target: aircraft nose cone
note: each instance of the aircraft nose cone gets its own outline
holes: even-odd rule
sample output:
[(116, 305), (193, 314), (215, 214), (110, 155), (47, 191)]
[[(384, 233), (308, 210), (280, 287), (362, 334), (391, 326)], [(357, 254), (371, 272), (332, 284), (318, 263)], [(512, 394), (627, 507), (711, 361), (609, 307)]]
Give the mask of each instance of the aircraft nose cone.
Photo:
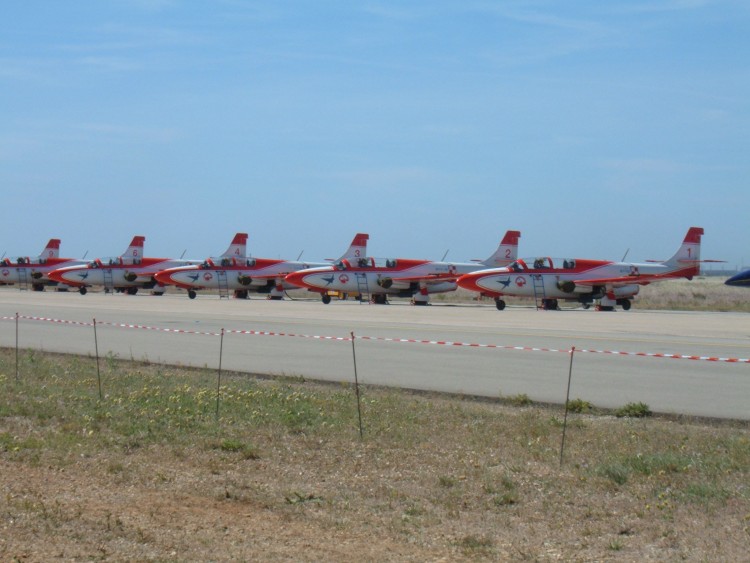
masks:
[(725, 281), (725, 284), (731, 286), (739, 286), (750, 287), (750, 270), (746, 270), (735, 275)]
[(296, 271), (298, 272), (293, 272), (285, 276), (284, 280), (289, 283), (296, 286), (301, 287), (311, 287), (303, 281), (304, 276), (306, 275), (304, 271)]
[(461, 276), (457, 279), (457, 285), (465, 289), (473, 290), (477, 290), (476, 280), (477, 276), (472, 273), (468, 273), (470, 274), (465, 274)]
[(51, 280), (55, 282), (61, 283), (65, 283), (69, 281), (64, 278), (65, 272), (58, 270), (53, 270), (46, 275)]
[(155, 278), (158, 283), (163, 284), (171, 284), (173, 283), (170, 271), (166, 270), (165, 271), (161, 271), (155, 274)]

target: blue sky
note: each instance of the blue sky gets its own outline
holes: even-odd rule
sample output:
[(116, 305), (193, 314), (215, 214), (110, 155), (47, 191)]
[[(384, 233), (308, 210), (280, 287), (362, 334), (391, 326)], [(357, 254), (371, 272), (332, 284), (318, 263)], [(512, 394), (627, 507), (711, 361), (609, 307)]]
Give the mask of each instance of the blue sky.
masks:
[(507, 228), (522, 230), (520, 254), (619, 259), (628, 248), (630, 260), (669, 258), (692, 224), (706, 228), (703, 257), (725, 259), (730, 267), (750, 263), (750, 4), (743, 1), (699, 0), (572, 1), (296, 2), (137, 0), (4, 2), (0, 28), (0, 165), (3, 217), (0, 223), (0, 254), (36, 254), (50, 237), (61, 237), (64, 256), (108, 256), (123, 252), (133, 234), (146, 235), (146, 255), (201, 258), (223, 252), (236, 231), (249, 232), (249, 249), (254, 256), (317, 259), (339, 256), (357, 231), (370, 233), (370, 255), (424, 258), (463, 260), (489, 257)]

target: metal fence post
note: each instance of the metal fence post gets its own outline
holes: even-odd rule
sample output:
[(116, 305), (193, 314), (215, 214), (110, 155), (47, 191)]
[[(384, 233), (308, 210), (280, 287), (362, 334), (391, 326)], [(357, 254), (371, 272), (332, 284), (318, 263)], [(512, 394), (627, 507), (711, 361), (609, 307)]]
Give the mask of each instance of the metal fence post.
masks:
[(354, 368), (355, 388), (356, 397), (357, 401), (357, 405), (359, 424), (359, 429), (360, 439), (364, 438), (363, 437), (363, 429), (361, 409), (361, 404), (359, 386), (358, 381), (357, 368), (355, 348), (355, 336), (353, 332), (350, 332), (351, 336), (353, 359)]
[(564, 417), (563, 430), (560, 453), (560, 465), (562, 467), (565, 442), (566, 433), (569, 398), (572, 375), (572, 371), (573, 359), (575, 350), (575, 346), (573, 346), (570, 351), (570, 358), (569, 373), (565, 405), (565, 413)]

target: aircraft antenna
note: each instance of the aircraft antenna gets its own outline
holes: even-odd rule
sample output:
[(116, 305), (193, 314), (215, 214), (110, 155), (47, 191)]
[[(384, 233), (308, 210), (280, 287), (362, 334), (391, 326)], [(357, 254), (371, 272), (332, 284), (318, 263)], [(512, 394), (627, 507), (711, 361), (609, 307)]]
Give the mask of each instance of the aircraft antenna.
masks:
[(450, 249), (447, 249), (444, 254), (441, 260), (442, 261), (440, 262), (445, 261), (445, 259), (448, 254)]
[(297, 261), (299, 261), (301, 257), (304, 252), (304, 250), (302, 250), (298, 256), (296, 260)]
[(182, 259), (183, 258), (185, 254), (187, 249), (185, 249), (184, 251), (183, 249), (183, 253), (180, 255), (180, 259)]
[(630, 248), (628, 248), (623, 256), (622, 260), (620, 261), (623, 262), (624, 262), (629, 252)]
[(87, 250), (84, 254), (82, 258), (82, 260), (86, 260), (85, 259), (89, 251)]

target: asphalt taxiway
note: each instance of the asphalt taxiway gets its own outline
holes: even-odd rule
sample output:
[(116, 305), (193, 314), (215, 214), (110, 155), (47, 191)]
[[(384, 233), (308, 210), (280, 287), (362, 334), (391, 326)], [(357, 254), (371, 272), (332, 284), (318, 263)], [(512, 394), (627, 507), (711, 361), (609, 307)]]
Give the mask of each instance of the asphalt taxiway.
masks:
[[(597, 312), (593, 310), (540, 311), (509, 307), (501, 313), (491, 304), (437, 304), (420, 308), (401, 302), (385, 305), (360, 304), (354, 301), (335, 301), (326, 306), (316, 299), (269, 301), (259, 298), (241, 300), (202, 296), (190, 301), (184, 294), (127, 296), (122, 294), (34, 292), (2, 287), (0, 301), (0, 346), (15, 346), (15, 314), (19, 313), (19, 346), (70, 353), (94, 354), (92, 319), (96, 319), (99, 354), (174, 364), (216, 367), (219, 360), (220, 332), (224, 328), (222, 368), (253, 373), (288, 375), (332, 381), (353, 381), (353, 352), (349, 334), (354, 333), (358, 376), (361, 383), (494, 397), (526, 394), (531, 400), (564, 404), (571, 356), (568, 352), (574, 346), (570, 395), (601, 407), (618, 407), (630, 402), (644, 402), (655, 412), (750, 420), (750, 363), (731, 361), (750, 358), (750, 314), (740, 313), (643, 311)], [(647, 356), (639, 354), (674, 354), (715, 359), (681, 359)]]

